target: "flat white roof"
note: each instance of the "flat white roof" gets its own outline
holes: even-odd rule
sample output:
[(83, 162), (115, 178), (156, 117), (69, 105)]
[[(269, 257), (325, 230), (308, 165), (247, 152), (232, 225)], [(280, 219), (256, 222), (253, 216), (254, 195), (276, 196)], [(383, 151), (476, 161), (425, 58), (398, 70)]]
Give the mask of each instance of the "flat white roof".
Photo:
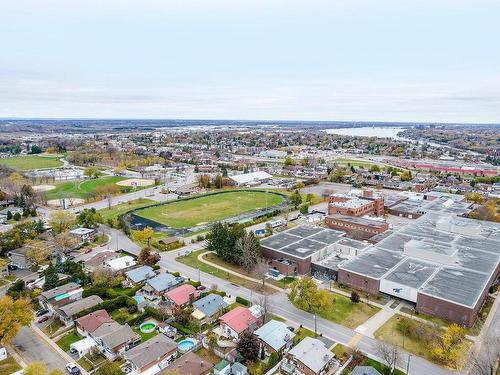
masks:
[(244, 184), (248, 183), (253, 182), (270, 179), (272, 178), (272, 175), (264, 171), (258, 171), (256, 172), (248, 173), (239, 175), (229, 176), (229, 178), (239, 184)]

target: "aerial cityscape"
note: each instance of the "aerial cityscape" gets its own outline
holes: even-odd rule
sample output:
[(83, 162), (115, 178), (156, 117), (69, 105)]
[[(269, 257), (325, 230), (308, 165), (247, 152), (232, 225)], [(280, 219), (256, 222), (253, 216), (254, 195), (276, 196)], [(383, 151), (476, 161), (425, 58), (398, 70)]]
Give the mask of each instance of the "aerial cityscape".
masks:
[(0, 375), (411, 375), (500, 375), (500, 50), (491, 47), (500, 28), (496, 18), (500, 5), (492, 1), (401, 2), (260, 0), (168, 1), (7, 1), (0, 6), (0, 38), (5, 54), (0, 61)]

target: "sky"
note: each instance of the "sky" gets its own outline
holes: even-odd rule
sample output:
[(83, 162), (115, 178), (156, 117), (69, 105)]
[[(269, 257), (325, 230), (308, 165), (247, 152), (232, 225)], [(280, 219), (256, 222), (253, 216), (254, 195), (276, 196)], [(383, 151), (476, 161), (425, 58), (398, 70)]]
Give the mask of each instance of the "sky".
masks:
[(116, 0), (0, 0), (0, 118), (136, 118), (377, 121), (455, 122), (500, 122), (500, 1), (495, 0)]

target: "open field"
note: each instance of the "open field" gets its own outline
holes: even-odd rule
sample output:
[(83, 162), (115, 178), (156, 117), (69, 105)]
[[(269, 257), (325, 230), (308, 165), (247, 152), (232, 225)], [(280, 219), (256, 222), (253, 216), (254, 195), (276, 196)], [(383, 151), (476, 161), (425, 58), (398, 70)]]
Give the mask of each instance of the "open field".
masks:
[(154, 185), (155, 181), (150, 179), (137, 179), (131, 178), (133, 179), (129, 179), (117, 182), (117, 185), (122, 186), (126, 186), (130, 187), (134, 186), (138, 187), (142, 187)]
[(0, 164), (13, 169), (18, 170), (28, 170), (50, 168), (57, 168), (62, 166), (63, 164), (58, 157), (51, 157), (32, 155), (27, 155), (25, 156), (17, 156), (6, 158), (0, 158)]
[(253, 192), (247, 191), (235, 191), (222, 194), (205, 196), (190, 200), (181, 201), (169, 204), (144, 209), (136, 212), (136, 215), (143, 217), (174, 228), (187, 228), (228, 218), (243, 213), (280, 204), (284, 200), (280, 196), (257, 191)]
[(116, 183), (125, 179), (124, 177), (108, 176), (95, 179), (64, 182), (57, 184), (55, 189), (50, 190), (47, 194), (47, 199), (57, 199), (61, 197), (72, 198), (78, 198), (85, 199), (88, 193), (89, 193), (96, 188), (107, 185), (115, 185)]
[(348, 164), (355, 167), (361, 167), (368, 168), (372, 166), (373, 165), (377, 165), (381, 166), (383, 165), (375, 162), (355, 159), (351, 159), (339, 158), (332, 161), (338, 164), (343, 164), (347, 165)]
[(98, 211), (102, 216), (105, 222), (109, 219), (115, 219), (120, 215), (128, 211), (133, 209), (147, 206), (156, 203), (155, 201), (143, 198), (131, 201), (112, 206), (111, 209), (102, 209)]

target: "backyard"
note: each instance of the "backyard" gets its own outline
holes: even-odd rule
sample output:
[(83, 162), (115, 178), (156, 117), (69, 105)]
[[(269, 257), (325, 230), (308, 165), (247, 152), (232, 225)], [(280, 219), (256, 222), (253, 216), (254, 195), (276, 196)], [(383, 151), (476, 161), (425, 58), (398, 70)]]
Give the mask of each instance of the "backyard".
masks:
[(213, 222), (235, 216), (239, 214), (280, 204), (284, 200), (281, 196), (274, 194), (257, 191), (253, 192), (249, 191), (233, 191), (222, 194), (202, 196), (195, 199), (179, 201), (172, 203), (144, 209), (136, 212), (137, 215), (174, 228), (189, 228), (198, 225)]
[(67, 352), (70, 350), (70, 346), (71, 344), (80, 340), (83, 338), (81, 335), (76, 332), (76, 330), (72, 330), (71, 332), (65, 335), (56, 342), (56, 343), (63, 351)]
[(13, 169), (18, 170), (30, 170), (39, 169), (58, 168), (64, 165), (59, 159), (60, 157), (41, 156), (33, 155), (27, 155), (25, 156), (17, 156), (6, 158), (0, 158), (0, 164)]

